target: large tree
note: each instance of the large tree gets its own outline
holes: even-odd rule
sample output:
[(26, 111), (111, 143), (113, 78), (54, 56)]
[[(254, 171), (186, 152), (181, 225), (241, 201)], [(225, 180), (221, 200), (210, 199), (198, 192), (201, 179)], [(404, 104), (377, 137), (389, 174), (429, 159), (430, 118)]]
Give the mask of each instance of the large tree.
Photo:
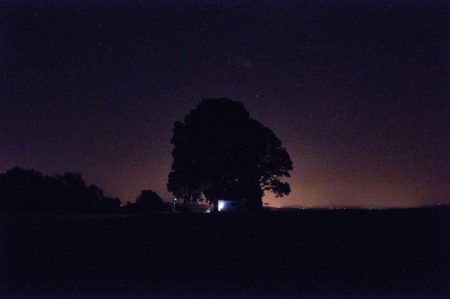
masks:
[(282, 147), (281, 142), (270, 129), (250, 117), (247, 111), (242, 103), (225, 98), (205, 99), (180, 122), (175, 122), (173, 137), (171, 141), (174, 146), (172, 154), (174, 159), (168, 181), (168, 191), (173, 193), (175, 197), (189, 201), (206, 200), (214, 205), (217, 211), (217, 200), (223, 198), (245, 202), (246, 206), (250, 209), (256, 209), (262, 207), (262, 197), (265, 191), (272, 191), (278, 197), (290, 194), (290, 187), (288, 183), (282, 181), (283, 177), (290, 177), (289, 172), (292, 168), (292, 162), (286, 150)]

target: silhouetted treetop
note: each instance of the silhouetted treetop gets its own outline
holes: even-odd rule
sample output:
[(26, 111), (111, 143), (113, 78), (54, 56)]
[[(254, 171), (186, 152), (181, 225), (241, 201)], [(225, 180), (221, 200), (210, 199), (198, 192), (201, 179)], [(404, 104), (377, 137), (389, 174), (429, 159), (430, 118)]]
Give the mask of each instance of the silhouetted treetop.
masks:
[(175, 122), (173, 137), (171, 141), (174, 146), (172, 154), (174, 158), (171, 171), (169, 175), (168, 190), (176, 196), (185, 200), (196, 201), (204, 198), (210, 202), (214, 203), (217, 210), (217, 200), (223, 198), (244, 202), (250, 208), (259, 208), (262, 203), (261, 199), (264, 191), (274, 192), (277, 197), (287, 195), (290, 191), (289, 184), (280, 180), (284, 177), (290, 177), (289, 172), (292, 168), (292, 162), (286, 150), (282, 147), (281, 142), (270, 129), (250, 117), (243, 104), (226, 98), (204, 100), (184, 118), (183, 122)]
[(95, 213), (116, 212), (120, 206), (120, 200), (117, 198), (111, 198), (103, 196), (103, 191), (94, 185), (87, 186), (79, 173), (66, 173), (61, 175), (51, 176), (45, 176), (40, 173), (33, 170), (23, 169), (16, 167), (0, 175), (0, 214), (10, 214), (25, 213), (29, 214), (40, 213), (62, 213), (66, 214)]
[(136, 205), (139, 209), (152, 212), (159, 212), (165, 209), (165, 205), (161, 197), (155, 192), (151, 190), (143, 190), (136, 200)]
[(167, 211), (170, 211), (170, 204), (163, 201), (161, 197), (155, 192), (151, 190), (143, 190), (139, 196), (135, 199), (137, 200), (133, 203), (129, 201), (126, 206), (123, 207), (125, 212), (134, 214), (147, 213), (158, 213)]

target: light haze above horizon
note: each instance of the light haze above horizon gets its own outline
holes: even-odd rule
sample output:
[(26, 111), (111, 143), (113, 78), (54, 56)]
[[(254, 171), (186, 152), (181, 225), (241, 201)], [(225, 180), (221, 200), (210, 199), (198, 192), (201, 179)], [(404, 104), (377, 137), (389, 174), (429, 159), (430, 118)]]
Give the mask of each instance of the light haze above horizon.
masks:
[(165, 188), (172, 161), (170, 141), (174, 122), (182, 120), (202, 99), (223, 97), (242, 102), (252, 117), (273, 130), (294, 161), (294, 169), (290, 181), (292, 193), (284, 198), (264, 197), (263, 201), (275, 207), (296, 205), (307, 207), (406, 207), (450, 203), (450, 8), (442, 2), (419, 1), (409, 6), (388, 1), (377, 2), (355, 1), (337, 5), (335, 1), (314, 1), (309, 4), (295, 1), (266, 1), (256, 4), (250, 2), (192, 1), (148, 2), (106, 1), (3, 1), (0, 7), (0, 173), (14, 167), (31, 168), (46, 174), (79, 172), (87, 182), (97, 184), (107, 195), (120, 197), (124, 203), (134, 200), (143, 189), (152, 189), (167, 201), (172, 198)]

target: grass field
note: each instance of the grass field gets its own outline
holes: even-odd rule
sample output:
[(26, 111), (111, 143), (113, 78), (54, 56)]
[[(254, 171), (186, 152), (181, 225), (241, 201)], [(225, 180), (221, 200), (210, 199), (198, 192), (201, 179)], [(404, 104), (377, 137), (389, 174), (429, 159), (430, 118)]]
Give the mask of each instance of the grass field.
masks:
[(428, 209), (368, 210), (304, 210), (296, 212), (277, 212), (257, 214), (234, 214), (210, 215), (206, 214), (122, 216), (82, 216), (62, 217), (40, 216), (3, 217), (0, 221), (0, 298), (15, 298), (70, 297), (79, 298), (128, 297), (187, 298), (308, 298), (312, 297), (329, 298), (369, 298), (405, 296), (409, 298), (450, 298), (450, 210), (446, 208)]

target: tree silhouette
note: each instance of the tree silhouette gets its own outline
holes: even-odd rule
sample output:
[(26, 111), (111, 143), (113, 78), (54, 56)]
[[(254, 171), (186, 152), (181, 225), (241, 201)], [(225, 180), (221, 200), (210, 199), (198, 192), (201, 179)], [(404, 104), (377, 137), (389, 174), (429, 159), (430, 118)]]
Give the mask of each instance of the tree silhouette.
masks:
[(38, 172), (31, 170), (27, 170), (16, 167), (0, 175), (0, 212), (5, 213), (26, 213), (39, 212), (46, 208), (51, 209), (50, 203), (46, 202), (48, 180)]
[(135, 207), (139, 212), (145, 212), (149, 213), (156, 212), (161, 212), (167, 209), (167, 205), (163, 202), (162, 198), (155, 192), (151, 190), (143, 190), (136, 200)]
[(5, 174), (0, 174), (0, 214), (16, 214), (20, 213), (33, 214), (41, 213), (52, 214), (85, 214), (118, 212), (120, 205), (120, 200), (117, 198), (110, 198), (103, 195), (103, 191), (94, 185), (87, 186), (80, 175), (75, 173), (66, 173), (62, 175), (50, 176), (44, 176), (40, 173), (36, 171), (23, 169), (17, 167), (7, 171)]
[(290, 177), (289, 172), (292, 168), (292, 162), (286, 150), (281, 146), (281, 142), (271, 130), (250, 117), (243, 104), (226, 98), (202, 100), (199, 105), (186, 116), (183, 122), (175, 122), (173, 137), (171, 141), (174, 146), (172, 154), (174, 159), (168, 181), (168, 191), (172, 192), (175, 197), (190, 201), (206, 200), (214, 205), (216, 212), (218, 208), (217, 200), (223, 198), (244, 202), (248, 209), (259, 209), (262, 205), (262, 198), (264, 191), (271, 191), (278, 197), (290, 194), (290, 185), (280, 180), (284, 177)]

